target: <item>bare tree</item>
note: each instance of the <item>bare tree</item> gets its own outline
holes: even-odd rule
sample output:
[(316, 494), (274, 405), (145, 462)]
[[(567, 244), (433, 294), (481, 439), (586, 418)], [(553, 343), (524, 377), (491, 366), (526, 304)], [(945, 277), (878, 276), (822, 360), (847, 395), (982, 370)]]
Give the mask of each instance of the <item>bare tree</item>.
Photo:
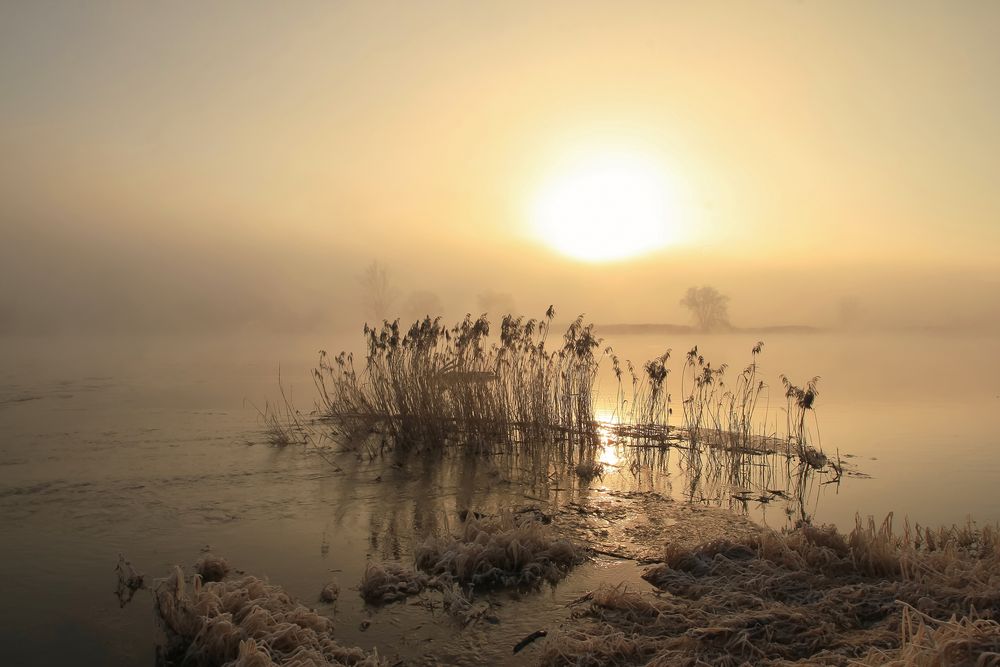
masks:
[(690, 311), (698, 329), (702, 331), (710, 331), (729, 328), (728, 302), (730, 298), (722, 294), (712, 286), (689, 287), (680, 304)]
[(366, 310), (366, 315), (374, 318), (377, 324), (390, 316), (390, 309), (398, 294), (391, 282), (388, 270), (384, 265), (377, 261), (373, 261), (358, 277), (362, 292), (362, 297)]

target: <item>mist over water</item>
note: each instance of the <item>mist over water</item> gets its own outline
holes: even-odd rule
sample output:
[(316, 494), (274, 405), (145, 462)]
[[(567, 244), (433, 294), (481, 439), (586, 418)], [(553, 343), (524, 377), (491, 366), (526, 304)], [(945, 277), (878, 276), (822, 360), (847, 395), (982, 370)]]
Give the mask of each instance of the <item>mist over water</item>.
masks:
[[(7, 595), (0, 604), (0, 626), (14, 664), (49, 664), (73, 653), (81, 664), (149, 665), (163, 640), (144, 592), (122, 609), (113, 594), (113, 564), (122, 552), (152, 579), (193, 561), (208, 545), (246, 571), (269, 577), (308, 605), (331, 577), (346, 591), (336, 610), (338, 640), (417, 660), (432, 643), (441, 662), (512, 664), (508, 646), (564, 613), (569, 602), (611, 580), (649, 589), (631, 561), (602, 560), (579, 567), (550, 594), (515, 601), (499, 598), (499, 625), (457, 634), (443, 625), (432, 626), (410, 605), (373, 613), (351, 589), (361, 579), (367, 559), (407, 562), (414, 541), (443, 526), (438, 519), (472, 507), (488, 512), (540, 499), (561, 511), (605, 493), (656, 492), (688, 509), (720, 508), (780, 530), (804, 519), (850, 531), (857, 515), (905, 519), (927, 525), (1000, 521), (1000, 503), (994, 491), (1000, 442), (1000, 339), (994, 302), (999, 284), (988, 266), (755, 265), (679, 251), (618, 265), (576, 265), (531, 247), (476, 247), (459, 251), (435, 240), (405, 240), (352, 250), (287, 239), (198, 236), (189, 244), (163, 230), (141, 235), (127, 230), (56, 228), (44, 234), (13, 226), (2, 233), (16, 242), (0, 245), (0, 521), (7, 546), (0, 558)], [(766, 342), (760, 361), (769, 421), (783, 421), (780, 373), (800, 384), (820, 375), (816, 408), (818, 444), (850, 470), (836, 485), (818, 477), (804, 483), (794, 501), (737, 501), (738, 483), (692, 481), (676, 451), (657, 472), (610, 468), (591, 490), (570, 479), (556, 482), (558, 492), (524, 482), (497, 488), (488, 468), (424, 470), (405, 476), (386, 461), (328, 460), (297, 448), (281, 451), (268, 447), (255, 407), (279, 400), (278, 375), (294, 406), (308, 414), (316, 398), (309, 374), (321, 350), (364, 354), (363, 323), (378, 321), (363, 275), (376, 259), (386, 271), (391, 298), (379, 313), (390, 320), (440, 312), (452, 323), (469, 313), (508, 311), (541, 318), (550, 303), (557, 308), (554, 336), (578, 313), (585, 313), (607, 345), (638, 366), (672, 348), (668, 390), (675, 392), (684, 353), (696, 344), (708, 361), (741, 370), (757, 340)], [(697, 333), (681, 300), (688, 286), (711, 285), (729, 298), (729, 332)], [(616, 391), (605, 360), (598, 395), (611, 401)], [(625, 333), (646, 325), (670, 325), (642, 335)]]
[[(416, 664), (529, 664), (566, 626), (579, 631), (590, 612), (572, 605), (600, 588), (621, 584), (659, 604), (661, 590), (642, 577), (642, 563), (669, 561), (666, 552), (768, 527), (837, 542), (820, 525), (851, 531), (858, 516), (932, 525), (1000, 523), (1000, 227), (994, 175), (1000, 172), (1000, 5), (990, 2), (688, 4), (653, 2), (353, 2), (142, 4), (105, 2), (0, 3), (0, 545), (0, 664), (172, 665), (165, 628), (154, 619), (155, 581), (212, 549), (244, 573), (265, 577), (336, 623), (336, 640)], [(488, 312), (495, 342), (505, 313), (544, 321), (555, 310), (543, 355), (538, 323), (501, 354), (531, 358), (524, 385), (502, 377), (500, 352), (489, 369), (439, 356), (413, 384), (429, 409), (414, 416), (388, 400), (357, 433), (333, 432), (334, 410), (320, 408), (312, 370), (344, 349), (364, 379), (367, 327), (440, 315), (447, 326)], [(357, 592), (368, 563), (413, 565), (418, 545), (515, 509), (531, 517), (530, 529), (573, 540), (593, 557), (541, 589), (475, 590), (483, 617), (462, 626), (444, 615), (444, 591), (388, 606), (365, 604)], [(590, 419), (589, 365), (608, 346), (637, 369), (671, 349), (666, 386), (673, 412), (660, 442), (643, 441)], [(700, 428), (683, 429), (682, 368), (694, 345), (713, 370), (728, 363), (727, 382), (755, 359), (760, 380), (759, 434), (695, 445)], [(858, 588), (831, 592), (833, 627), (847, 617), (899, 641), (901, 582), (874, 581), (880, 607)], [(1000, 609), (977, 576), (930, 579), (913, 608), (940, 618), (966, 613), (971, 593), (996, 620)], [(818, 376), (818, 395), (799, 396), (813, 450), (785, 433), (785, 452), (753, 449), (786, 427), (784, 376), (801, 388)], [(454, 442), (475, 429), (448, 410), (489, 383), (483, 405), (500, 406), (495, 442)], [(561, 367), (560, 335), (579, 314), (602, 341)], [(414, 455), (393, 423), (423, 418), (455, 427)], [(595, 375), (598, 419), (623, 409), (609, 356)], [(113, 595), (119, 553), (147, 576), (131, 603)], [(554, 439), (523, 442), (526, 415), (552, 420)], [(284, 425), (319, 438), (282, 441), (265, 423), (276, 407)], [(716, 639), (717, 608), (700, 627), (671, 628), (670, 635)], [(964, 563), (972, 573), (996, 567), (996, 554), (978, 553)], [(507, 391), (539, 398), (513, 418)], [(336, 604), (318, 602), (318, 591), (333, 579), (342, 591)], [(554, 632), (516, 655), (510, 649), (546, 627)], [(742, 546), (733, 567), (766, 567)], [(800, 635), (782, 606), (778, 634)], [(863, 658), (854, 637), (836, 658)], [(586, 431), (587, 461), (569, 443)], [(586, 379), (564, 383), (553, 367)]]
[[(84, 664), (148, 664), (156, 636), (144, 600), (119, 610), (108, 572), (121, 551), (154, 577), (176, 563), (188, 563), (208, 544), (249, 571), (268, 575), (308, 601), (331, 575), (347, 587), (359, 580), (366, 553), (404, 559), (413, 524), (386, 520), (400, 513), (422, 523), (438, 513), (436, 502), (450, 508), (470, 503), (483, 508), (510, 502), (503, 490), (473, 491), (485, 478), (449, 481), (448, 472), (429, 487), (402, 479), (388, 487), (382, 466), (340, 459), (341, 473), (315, 455), (267, 447), (249, 400), (259, 404), (277, 398), (277, 372), (296, 406), (307, 412), (315, 397), (308, 373), (319, 349), (361, 351), (361, 335), (269, 335), (246, 334), (6, 338), (0, 384), (0, 509), (6, 540), (2, 566), (8, 592), (0, 612), (15, 663), (44, 664), (70, 648), (88, 656)], [(1000, 502), (992, 491), (998, 468), (995, 452), (1000, 442), (997, 338), (987, 335), (908, 333), (767, 335), (760, 363), (776, 419), (781, 399), (777, 375), (783, 372), (796, 379), (822, 375), (816, 410), (823, 447), (866, 475), (810, 488), (804, 509), (814, 521), (852, 528), (855, 514), (881, 516), (888, 512), (927, 524), (1000, 520)], [(710, 361), (738, 366), (747, 361), (755, 335), (608, 336), (620, 356), (643, 361), (672, 346), (677, 359), (693, 343)], [(364, 618), (360, 601), (348, 594), (338, 610), (340, 635), (360, 645), (412, 652), (378, 624), (368, 633), (352, 631), (347, 619)], [(676, 471), (654, 484), (623, 469), (608, 474), (597, 486), (626, 489), (657, 489), (682, 500), (687, 484)], [(793, 520), (777, 505), (749, 504), (748, 516), (780, 529)], [(587, 591), (599, 574), (585, 570), (559, 593), (568, 600)], [(531, 630), (532, 608), (525, 608), (502, 630), (514, 640)], [(456, 659), (484, 659), (474, 644), (453, 648)], [(708, 504), (743, 510), (724, 496)], [(393, 622), (420, 626), (419, 619), (403, 616)], [(602, 378), (601, 395), (614, 393)], [(677, 392), (675, 375), (667, 385)], [(47, 643), (58, 632), (59, 645)]]
[(739, 247), (723, 245), (698, 253), (681, 249), (624, 264), (588, 265), (561, 259), (539, 248), (488, 244), (457, 249), (440, 240), (400, 238), (362, 248), (326, 240), (221, 236), (208, 232), (184, 240), (167, 231), (139, 234), (134, 231), (79, 227), (56, 227), (42, 234), (14, 224), (3, 233), (0, 251), (0, 332), (17, 335), (84, 333), (90, 335), (219, 334), (239, 331), (315, 335), (356, 331), (362, 322), (375, 319), (359, 279), (374, 260), (386, 269), (393, 297), (383, 317), (411, 320), (429, 313), (428, 308), (452, 321), (464, 316), (509, 307), (517, 314), (539, 318), (551, 303), (566, 317), (581, 313), (599, 324), (690, 323), (689, 313), (679, 303), (687, 287), (710, 284), (729, 297), (731, 322), (740, 328), (798, 325), (849, 332), (916, 330), (936, 330), (949, 334), (998, 332), (1000, 319), (992, 305), (1000, 296), (1000, 270), (990, 265), (849, 263), (815, 258), (804, 264), (779, 258), (765, 261), (726, 257)]

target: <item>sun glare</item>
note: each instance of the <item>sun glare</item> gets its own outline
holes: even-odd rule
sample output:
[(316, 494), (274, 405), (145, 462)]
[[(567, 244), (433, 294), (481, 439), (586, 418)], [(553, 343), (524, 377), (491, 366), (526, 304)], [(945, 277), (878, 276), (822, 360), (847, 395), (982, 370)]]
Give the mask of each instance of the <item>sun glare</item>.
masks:
[(579, 161), (560, 171), (544, 184), (533, 203), (531, 221), (535, 233), (541, 241), (562, 254), (581, 260), (595, 262), (621, 260), (650, 252), (670, 244), (674, 239), (675, 211), (665, 170), (656, 161), (637, 154), (606, 154)]

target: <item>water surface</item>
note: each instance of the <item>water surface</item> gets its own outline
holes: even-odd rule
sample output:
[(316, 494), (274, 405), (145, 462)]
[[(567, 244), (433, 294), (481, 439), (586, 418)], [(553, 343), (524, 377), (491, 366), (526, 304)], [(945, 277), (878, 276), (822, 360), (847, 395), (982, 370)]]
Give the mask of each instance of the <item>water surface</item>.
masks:
[[(492, 509), (538, 501), (560, 506), (586, 499), (588, 491), (571, 481), (542, 487), (507, 475), (501, 485), (487, 465), (402, 467), (341, 454), (334, 467), (312, 452), (267, 447), (249, 400), (275, 399), (277, 368), (296, 405), (307, 410), (312, 400), (308, 371), (318, 349), (355, 348), (355, 339), (232, 336), (225, 338), (64, 339), (5, 339), (0, 360), (0, 567), (6, 594), (0, 602), (0, 630), (10, 664), (153, 664), (158, 635), (149, 598), (141, 594), (123, 609), (115, 597), (113, 568), (120, 551), (151, 578), (165, 575), (172, 564), (191, 565), (207, 544), (245, 571), (267, 577), (311, 605), (325, 581), (336, 578), (343, 591), (333, 613), (342, 640), (410, 658), (433, 654), (445, 662), (507, 659), (510, 645), (542, 620), (568, 615), (565, 603), (602, 580), (641, 582), (634, 562), (604, 558), (580, 568), (558, 587), (515, 599), (495, 598), (500, 622), (458, 633), (425, 610), (405, 606), (379, 611), (365, 608), (354, 590), (367, 558), (407, 560), (413, 536), (447, 528), (448, 516), (465, 507)], [(995, 453), (1000, 442), (1000, 343), (991, 336), (820, 335), (767, 337), (760, 365), (772, 389), (771, 409), (779, 419), (778, 372), (800, 381), (822, 375), (817, 413), (823, 447), (840, 453), (869, 479), (845, 477), (839, 485), (811, 484), (803, 510), (816, 521), (852, 527), (855, 513), (882, 515), (889, 511), (927, 524), (963, 522), (969, 514), (980, 522), (1000, 520), (1000, 499), (993, 490), (1000, 468)], [(755, 339), (745, 336), (708, 336), (699, 341), (645, 336), (619, 336), (610, 341), (623, 356), (642, 361), (672, 347), (678, 361), (670, 381), (673, 392), (682, 352), (698, 341), (709, 360), (742, 368)], [(612, 468), (593, 488), (655, 490), (678, 499), (743, 508), (719, 488), (692, 496), (674, 457), (666, 475)], [(795, 519), (782, 505), (750, 502), (745, 509), (753, 519), (780, 527)], [(605, 378), (601, 392), (614, 393)]]

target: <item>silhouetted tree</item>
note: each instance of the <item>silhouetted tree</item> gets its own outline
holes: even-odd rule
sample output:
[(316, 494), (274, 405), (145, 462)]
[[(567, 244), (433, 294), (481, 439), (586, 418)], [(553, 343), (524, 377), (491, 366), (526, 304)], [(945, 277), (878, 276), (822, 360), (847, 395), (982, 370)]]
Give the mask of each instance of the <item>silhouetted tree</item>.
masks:
[(366, 315), (374, 318), (374, 323), (379, 323), (390, 316), (390, 309), (398, 294), (392, 285), (387, 268), (378, 261), (373, 261), (358, 277), (362, 292), (362, 297), (366, 311)]
[(425, 290), (417, 290), (409, 293), (404, 300), (400, 310), (402, 316), (407, 324), (408, 323), (428, 317), (434, 318), (443, 315), (444, 308), (440, 299), (435, 293)]
[(729, 328), (728, 303), (729, 297), (722, 294), (713, 287), (709, 286), (689, 287), (680, 303), (690, 311), (697, 328), (702, 331), (708, 331)]

